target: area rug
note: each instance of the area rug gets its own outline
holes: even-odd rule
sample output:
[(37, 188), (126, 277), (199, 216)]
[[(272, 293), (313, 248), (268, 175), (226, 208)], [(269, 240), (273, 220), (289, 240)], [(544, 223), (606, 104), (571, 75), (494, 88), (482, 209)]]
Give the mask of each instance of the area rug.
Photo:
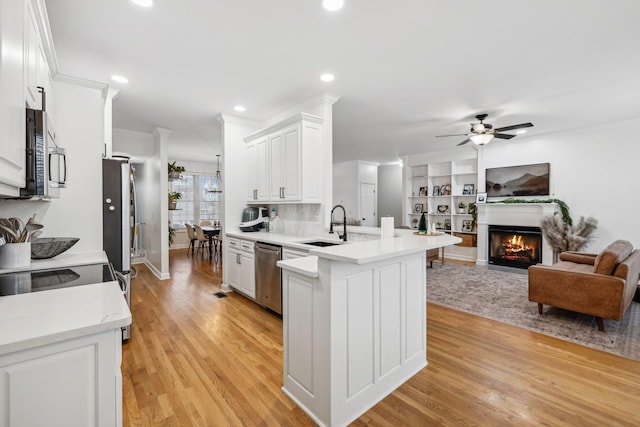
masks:
[(427, 301), (498, 321), (632, 359), (640, 361), (640, 303), (632, 302), (624, 317), (620, 322), (604, 319), (605, 333), (599, 331), (594, 317), (544, 305), (544, 315), (538, 315), (537, 304), (528, 300), (528, 290), (527, 275), (489, 269), (485, 267), (442, 264), (437, 263), (427, 271)]

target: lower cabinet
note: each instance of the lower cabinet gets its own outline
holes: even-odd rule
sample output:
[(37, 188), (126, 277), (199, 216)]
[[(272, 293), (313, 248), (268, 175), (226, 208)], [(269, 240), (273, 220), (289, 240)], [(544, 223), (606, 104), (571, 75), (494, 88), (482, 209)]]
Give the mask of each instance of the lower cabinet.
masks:
[(122, 426), (122, 391), (121, 360), (122, 336), (120, 328), (117, 329), (20, 351), (0, 356), (0, 427), (45, 426), (85, 427), (90, 426)]
[(252, 298), (256, 298), (255, 273), (255, 266), (254, 243), (253, 241), (227, 237), (227, 245), (229, 257), (226, 266), (228, 269), (228, 276), (229, 285), (246, 295)]

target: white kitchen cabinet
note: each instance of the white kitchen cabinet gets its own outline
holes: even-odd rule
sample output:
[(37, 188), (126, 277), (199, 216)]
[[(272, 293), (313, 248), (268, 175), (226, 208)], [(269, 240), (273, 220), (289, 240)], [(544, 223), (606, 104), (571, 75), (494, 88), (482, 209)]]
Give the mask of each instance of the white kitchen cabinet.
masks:
[(248, 174), (250, 178), (248, 202), (294, 203), (321, 203), (322, 191), (321, 144), (322, 118), (302, 113), (245, 137), (248, 155), (256, 159), (254, 165), (251, 159), (247, 162)]
[(300, 128), (298, 124), (268, 137), (271, 161), (270, 176), (270, 189), (269, 196), (270, 200), (301, 200), (300, 190), (301, 176), (301, 161), (300, 157), (301, 149)]
[(122, 400), (121, 356), (122, 338), (121, 329), (117, 328), (103, 332), (11, 353), (0, 356), (0, 415), (0, 427), (43, 426), (121, 426)]
[[(44, 49), (44, 44), (38, 26), (39, 19), (35, 9), (36, 5), (31, 1), (27, 1), (26, 4), (24, 40), (24, 51), (25, 55), (24, 70), (25, 76), (24, 80), (25, 84), (25, 91), (24, 93), (26, 106), (33, 109), (45, 109), (51, 113), (53, 89), (51, 76)], [(46, 106), (42, 104), (42, 94), (39, 88), (43, 88), (46, 94)]]
[(0, 142), (0, 194), (7, 196), (19, 196), (19, 188), (25, 187), (25, 134), (24, 67), (25, 14), (27, 6), (22, 0), (0, 0)]
[(248, 189), (248, 201), (267, 201), (269, 198), (269, 188), (268, 190), (269, 181), (268, 171), (269, 159), (268, 140), (266, 136), (260, 139), (247, 144), (247, 160), (246, 164), (248, 180), (249, 184)]
[(256, 297), (255, 276), (255, 267), (254, 242), (247, 240), (233, 238), (227, 237), (228, 258), (229, 260), (224, 266), (229, 269), (227, 278), (229, 285), (246, 295), (252, 298)]

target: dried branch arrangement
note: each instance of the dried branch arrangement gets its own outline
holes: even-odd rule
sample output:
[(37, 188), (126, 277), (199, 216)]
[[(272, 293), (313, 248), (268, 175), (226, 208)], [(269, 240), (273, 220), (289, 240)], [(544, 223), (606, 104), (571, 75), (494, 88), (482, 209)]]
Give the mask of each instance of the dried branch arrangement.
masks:
[(572, 224), (565, 221), (562, 216), (557, 213), (544, 217), (541, 223), (541, 229), (544, 236), (554, 250), (558, 252), (569, 251), (577, 251), (584, 246), (590, 241), (598, 223), (596, 219), (592, 217), (585, 218), (581, 216), (577, 223)]

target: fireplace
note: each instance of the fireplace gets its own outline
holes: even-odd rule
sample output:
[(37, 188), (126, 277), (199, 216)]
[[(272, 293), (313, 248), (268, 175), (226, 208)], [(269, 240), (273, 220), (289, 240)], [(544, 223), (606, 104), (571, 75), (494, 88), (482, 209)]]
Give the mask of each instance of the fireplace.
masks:
[(540, 227), (492, 225), (488, 225), (488, 244), (489, 264), (505, 266), (526, 269), (530, 266), (542, 262), (542, 235)]

